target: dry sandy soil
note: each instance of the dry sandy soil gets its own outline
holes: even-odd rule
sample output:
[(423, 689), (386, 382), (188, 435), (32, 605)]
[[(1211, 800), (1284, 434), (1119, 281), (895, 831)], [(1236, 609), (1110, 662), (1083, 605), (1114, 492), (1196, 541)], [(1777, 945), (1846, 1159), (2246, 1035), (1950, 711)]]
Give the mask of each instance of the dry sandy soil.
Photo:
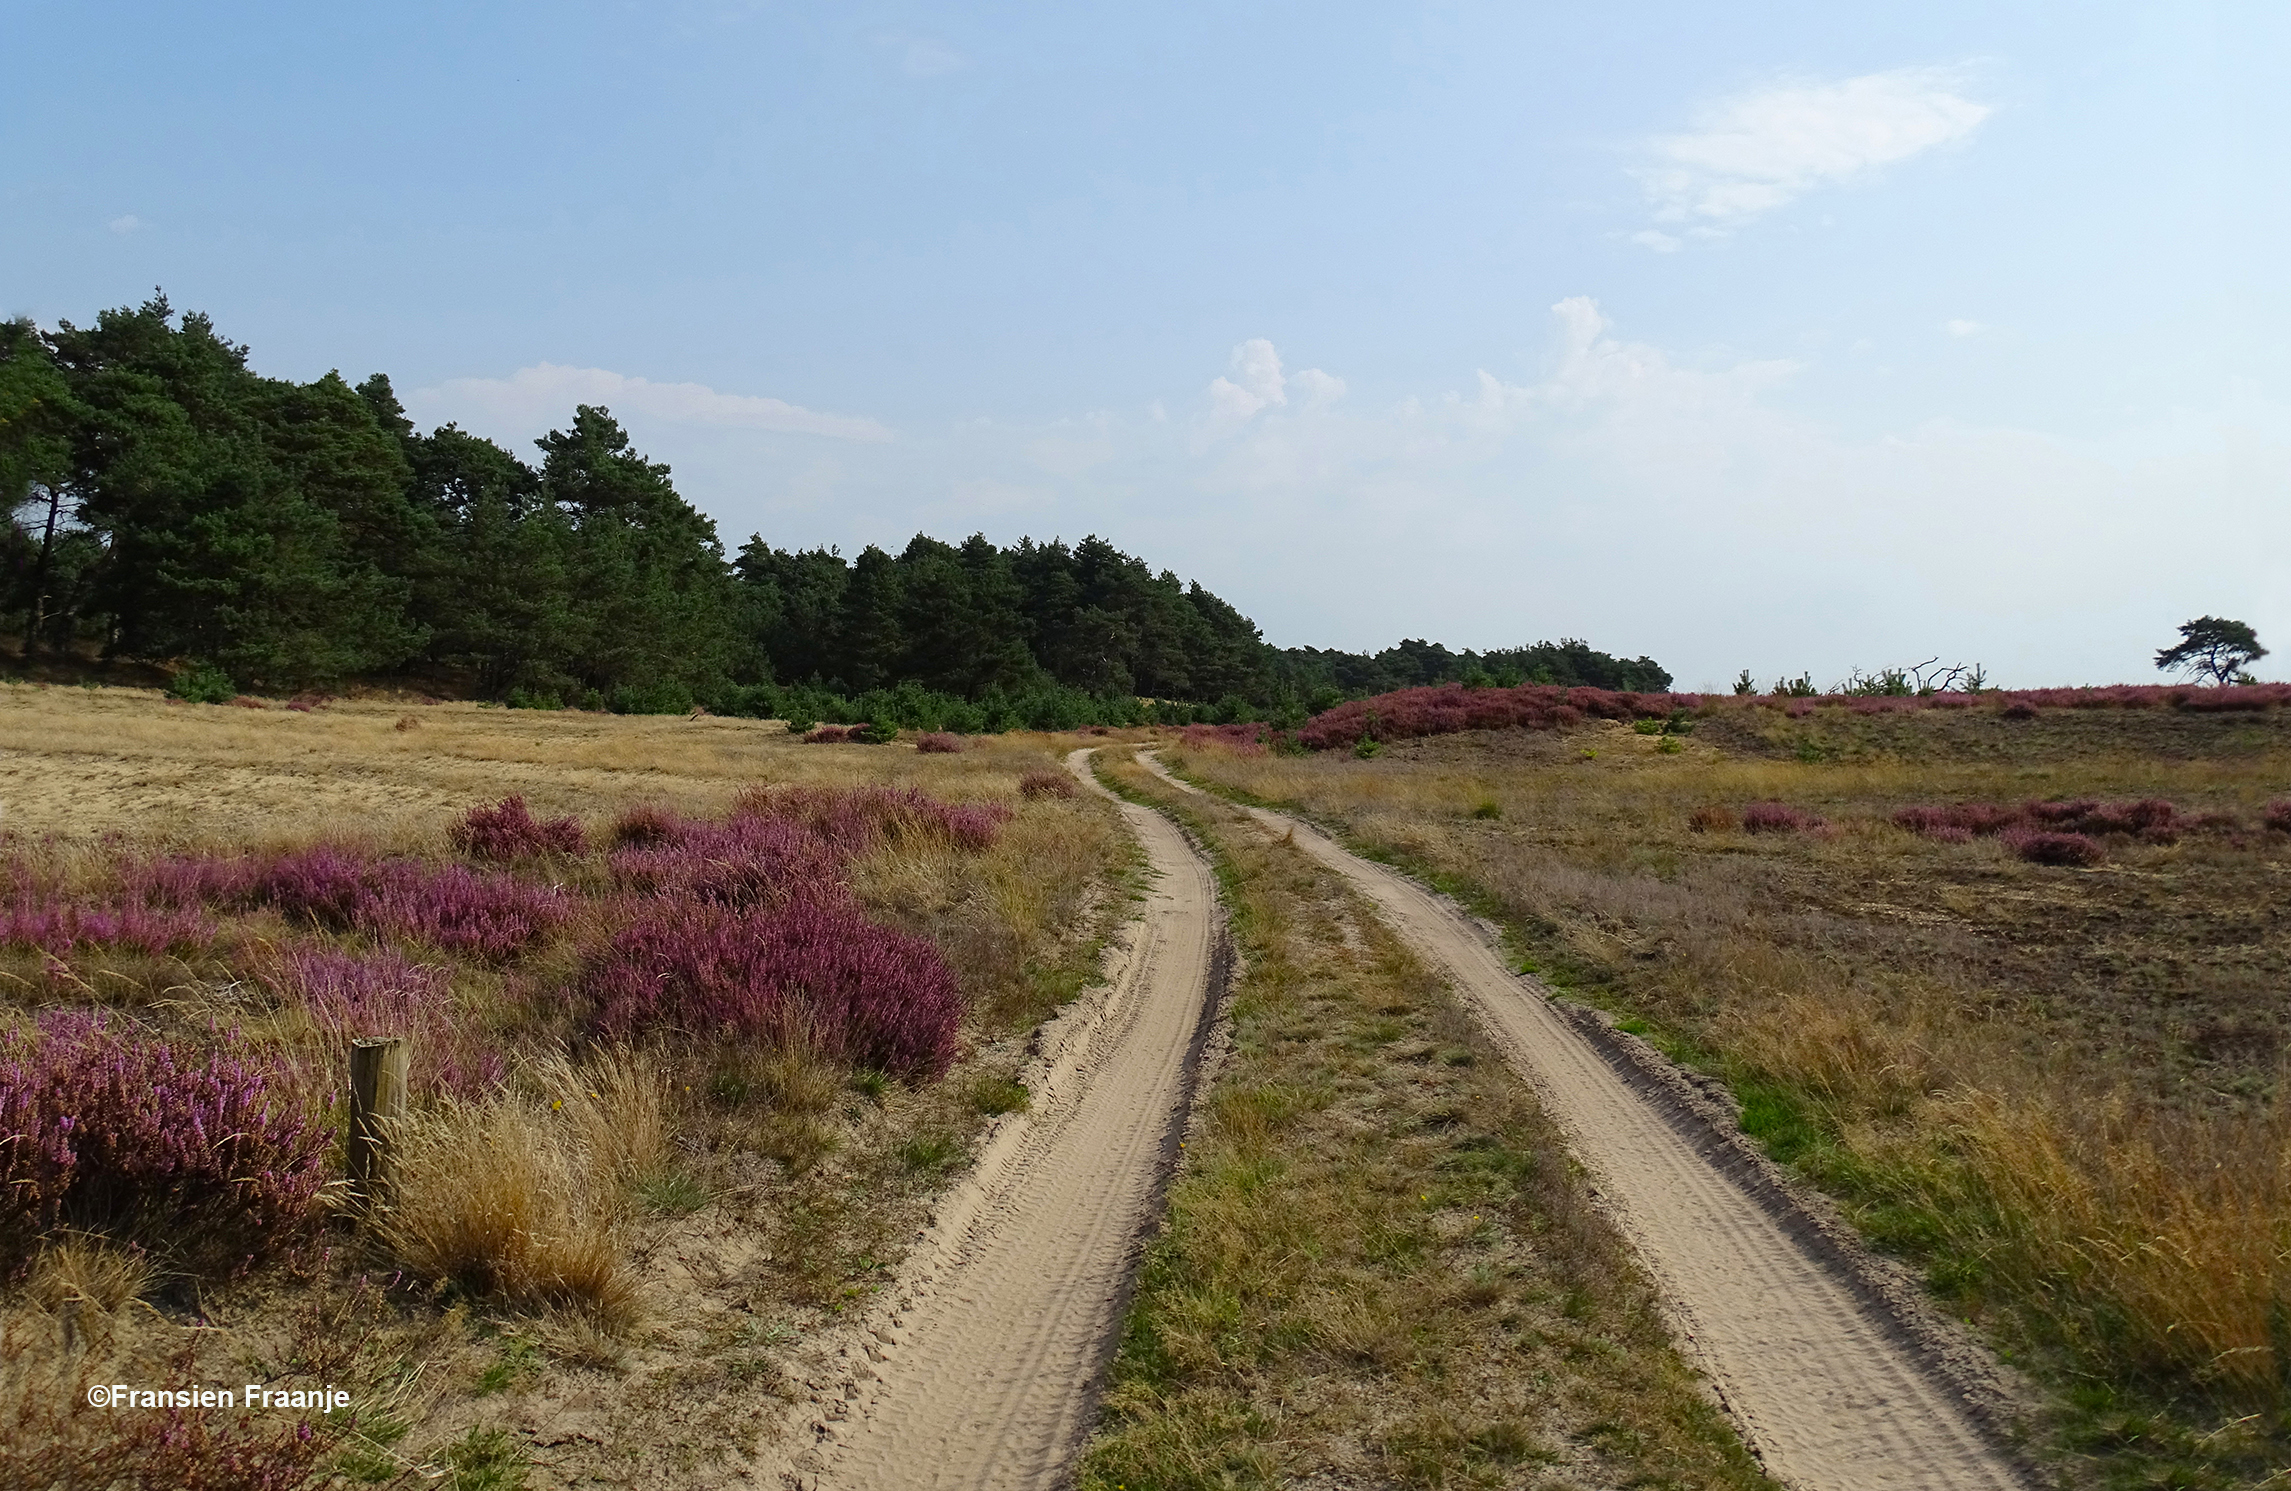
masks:
[[(808, 1406), (814, 1444), (796, 1439), (773, 1473), (790, 1488), (1038, 1487), (1059, 1484), (1087, 1432), (1092, 1390), (1116, 1332), (1138, 1238), (1156, 1215), (1214, 994), (1217, 893), (1208, 871), (1167, 818), (1123, 803), (1124, 820), (1142, 843), (1155, 884), (1112, 958), (1108, 979), (1043, 1031), (1040, 1056), (1023, 1078), (1034, 1099), (1028, 1112), (1006, 1125), (950, 1195), (885, 1300), (832, 1346), (842, 1368)], [(1083, 749), (1067, 765), (1091, 790), (1105, 793), (1088, 774)]]

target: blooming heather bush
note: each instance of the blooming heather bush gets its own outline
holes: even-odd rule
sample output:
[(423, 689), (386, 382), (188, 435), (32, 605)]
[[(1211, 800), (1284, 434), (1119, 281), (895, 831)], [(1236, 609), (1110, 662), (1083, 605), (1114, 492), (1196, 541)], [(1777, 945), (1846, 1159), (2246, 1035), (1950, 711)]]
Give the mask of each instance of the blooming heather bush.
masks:
[(842, 862), (834, 847), (808, 825), (786, 819), (739, 815), (724, 823), (676, 820), (663, 826), (662, 837), (616, 849), (609, 858), (614, 880), (626, 889), (655, 896), (687, 899), (734, 907), (781, 904), (798, 891), (832, 886)]
[(674, 906), (644, 915), (620, 932), (583, 982), (595, 1002), (592, 1024), (604, 1034), (630, 1039), (670, 1030), (693, 1036), (761, 1040), (800, 1039), (853, 1063), (911, 1076), (938, 1076), (953, 1060), (962, 1004), (953, 972), (930, 942), (869, 922), (855, 906), (839, 899), (805, 897), (772, 914)]
[(1073, 798), (1077, 791), (1076, 783), (1069, 773), (1053, 769), (1028, 771), (1021, 776), (1019, 787), (1022, 797), (1031, 800), (1048, 797), (1059, 798)]
[(353, 1039), (371, 1036), (407, 1035), (416, 1041), (410, 1081), (417, 1091), (468, 1096), (497, 1087), (507, 1073), (501, 1054), (456, 1014), (445, 967), (412, 962), (394, 951), (356, 953), (325, 946), (300, 946), (287, 949), (264, 978), (284, 1006), (302, 1010), (325, 1036), (330, 1053), (343, 1060)]
[(434, 867), (407, 860), (372, 860), (335, 846), (318, 845), (265, 858), (180, 857), (148, 863), (128, 873), (130, 894), (165, 906), (267, 907), (330, 928), (420, 937), (445, 950), (492, 960), (511, 958), (563, 923), (571, 913), (571, 900), (557, 888), (531, 885), (503, 875), (480, 874), (460, 865)]
[(478, 860), (505, 861), (548, 853), (578, 858), (587, 852), (586, 837), (578, 820), (570, 816), (535, 821), (521, 796), (511, 795), (493, 808), (473, 807), (450, 829), (449, 838), (456, 849)]
[(917, 752), (925, 754), (945, 754), (960, 753), (963, 748), (960, 738), (952, 734), (941, 732), (920, 735), (916, 741)]
[(1314, 717), (1297, 733), (1299, 742), (1314, 751), (1352, 746), (1365, 737), (1387, 742), (1469, 730), (1515, 728), (1546, 730), (1565, 728), (1588, 718), (1618, 719), (1668, 718), (1678, 711), (1698, 709), (1703, 701), (1695, 694), (1634, 694), (1593, 688), (1527, 684), (1512, 688), (1472, 688), (1451, 684), (1406, 689), (1343, 704)]
[(357, 924), (369, 930), (417, 937), (443, 950), (496, 962), (512, 958), (565, 922), (572, 912), (570, 898), (554, 887), (534, 886), (503, 876), (478, 875), (457, 864), (436, 870), (401, 860), (384, 865), (356, 916)]
[(194, 1054), (146, 1037), (117, 1033), (94, 1019), (51, 1018), (36, 1035), (12, 1034), (0, 1045), (0, 1251), (20, 1261), (42, 1233), (60, 1225), (133, 1237), (199, 1264), (243, 1265), (287, 1240), (314, 1218), (331, 1132), (316, 1124), (283, 1068), (230, 1053)]
[(2101, 863), (2107, 857), (2100, 844), (2080, 833), (2046, 832), (2023, 830), (2009, 830), (2000, 838), (2022, 859), (2042, 865), (2086, 867)]
[(1825, 820), (1778, 802), (1763, 802), (1747, 805), (1742, 814), (1742, 828), (1749, 833), (1769, 833), (1798, 832), (1823, 826)]
[(641, 804), (626, 811), (616, 820), (612, 832), (614, 845), (650, 845), (668, 842), (679, 832), (684, 820), (666, 808), (651, 804)]
[(2265, 808), (2263, 820), (2267, 828), (2278, 832), (2291, 833), (2291, 800), (2276, 800), (2268, 803)]
[(735, 804), (734, 817), (777, 819), (807, 826), (843, 857), (856, 857), (882, 844), (918, 838), (945, 840), (962, 849), (978, 851), (990, 848), (1012, 811), (1003, 804), (947, 804), (915, 790), (872, 787), (841, 790), (803, 787), (754, 787), (741, 792)]
[(1923, 805), (1900, 808), (1891, 817), (1896, 825), (1928, 837), (1960, 842), (1969, 837), (2046, 831), (2086, 835), (2124, 834), (2153, 843), (2172, 843), (2187, 829), (2233, 829), (2234, 817), (2213, 815), (2190, 823), (2169, 801), (2154, 799), (2109, 803), (2091, 798), (2062, 801), (2032, 801), (2017, 805), (1970, 803), (1944, 807)]
[(115, 909), (38, 902), (28, 898), (0, 910), (0, 945), (31, 948), (61, 959), (79, 947), (100, 947), (158, 955), (202, 951), (212, 944), (217, 930), (210, 920), (192, 911), (130, 905)]

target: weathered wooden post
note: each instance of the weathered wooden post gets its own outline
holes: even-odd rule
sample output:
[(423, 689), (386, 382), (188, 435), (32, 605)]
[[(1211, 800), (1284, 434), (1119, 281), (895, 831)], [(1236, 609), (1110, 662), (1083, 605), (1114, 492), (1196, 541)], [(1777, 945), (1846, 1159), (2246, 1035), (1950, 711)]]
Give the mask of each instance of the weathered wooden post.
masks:
[(386, 1191), (389, 1181), (388, 1141), (391, 1124), (403, 1117), (406, 1105), (410, 1054), (409, 1043), (402, 1037), (360, 1038), (352, 1042), (350, 1068), (351, 1115), (346, 1147), (347, 1167), (354, 1210), (363, 1213)]

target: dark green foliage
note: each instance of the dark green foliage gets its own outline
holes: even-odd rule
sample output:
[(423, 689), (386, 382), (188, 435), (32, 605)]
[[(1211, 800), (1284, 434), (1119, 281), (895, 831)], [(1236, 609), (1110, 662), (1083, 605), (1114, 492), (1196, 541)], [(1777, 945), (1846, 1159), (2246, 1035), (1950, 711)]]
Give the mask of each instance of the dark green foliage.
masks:
[(2253, 627), (2241, 621), (2205, 616), (2180, 625), (2180, 642), (2156, 653), (2156, 667), (2162, 671), (2181, 670), (2196, 678), (2209, 677), (2216, 685), (2248, 680), (2244, 675), (2250, 664), (2269, 654), (2259, 642)]
[(667, 467), (640, 454), (607, 409), (585, 406), (539, 442), (539, 465), (452, 425), (419, 433), (381, 373), (353, 386), (333, 372), (307, 385), (261, 377), (203, 315), (177, 313), (160, 294), (139, 308), (105, 311), (91, 328), (0, 323), (0, 488), (11, 500), (0, 621), (32, 653), (100, 647), (104, 659), (201, 660), (238, 687), (284, 692), (362, 675), (417, 674), (441, 692), (472, 693), (522, 707), (732, 715), (966, 733), (1104, 725), (1272, 723), (1286, 730), (1350, 697), (1454, 679), (1661, 691), (1670, 677), (1649, 659), (1621, 661), (1573, 640), (1480, 654), (1413, 640), (1374, 655), (1267, 647), (1253, 622), (1221, 598), (1095, 538), (1002, 547), (975, 533), (957, 547), (919, 534), (902, 549), (780, 551), (753, 536), (728, 563), (712, 521), (677, 494)]
[(168, 692), (171, 696), (191, 703), (222, 704), (229, 702), (237, 692), (229, 674), (211, 665), (199, 665), (177, 674), (170, 683)]

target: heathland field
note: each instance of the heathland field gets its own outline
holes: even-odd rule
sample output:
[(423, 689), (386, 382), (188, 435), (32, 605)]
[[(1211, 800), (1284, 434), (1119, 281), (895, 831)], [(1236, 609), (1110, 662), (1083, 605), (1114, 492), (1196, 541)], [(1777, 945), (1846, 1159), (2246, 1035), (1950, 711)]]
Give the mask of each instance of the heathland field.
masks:
[[(730, 1473), (801, 1396), (805, 1341), (884, 1280), (936, 1194), (995, 1116), (1023, 1106), (1024, 1035), (1096, 974), (1100, 937), (1126, 914), (1131, 851), (1109, 804), (1075, 794), (1041, 739), (1014, 735), (943, 750), (803, 743), (763, 724), (348, 702), (297, 711), (180, 704), (140, 690), (13, 687), (0, 693), (0, 799), (10, 880), (0, 912), (0, 1049), (8, 1189), (0, 1204), (0, 1484), (279, 1487), (306, 1484), (692, 1484)], [(412, 1037), (412, 1100), (388, 1205), (361, 1231), (345, 1225), (341, 1141), (348, 1039), (369, 1032)], [(80, 1400), (94, 1382), (350, 1389), (355, 1413), (96, 1412)]]
[(1447, 886), (1502, 924), (1521, 963), (1732, 1087), (1747, 1132), (1842, 1205), (1873, 1242), (1926, 1270), (1936, 1291), (2031, 1378), (2041, 1456), (2070, 1480), (2129, 1485), (2273, 1485), (2291, 1454), (2291, 1096), (2285, 1086), (2291, 1003), (2291, 719), (2282, 708), (2208, 713), (2166, 707), (1861, 709), (1788, 701), (1713, 701), (1658, 726), (1582, 719), (1543, 729), (1482, 730), (1299, 757), (1203, 738), (1169, 759), (1203, 785), (1308, 813), (1359, 849)]

